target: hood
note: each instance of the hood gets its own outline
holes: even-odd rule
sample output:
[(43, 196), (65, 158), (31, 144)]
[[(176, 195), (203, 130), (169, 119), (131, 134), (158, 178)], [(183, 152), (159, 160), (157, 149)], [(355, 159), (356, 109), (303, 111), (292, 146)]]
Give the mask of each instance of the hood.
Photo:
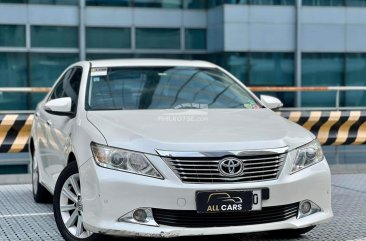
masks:
[(185, 109), (175, 110), (124, 110), (102, 111), (90, 111), (86, 114), (88, 119), (104, 136), (108, 145), (130, 150), (153, 154), (157, 154), (155, 150), (176, 151), (236, 151), (270, 149), (274, 148), (287, 147), (291, 150), (312, 141), (315, 137), (308, 131), (298, 125), (287, 120), (268, 109), (221, 109), (189, 110)]

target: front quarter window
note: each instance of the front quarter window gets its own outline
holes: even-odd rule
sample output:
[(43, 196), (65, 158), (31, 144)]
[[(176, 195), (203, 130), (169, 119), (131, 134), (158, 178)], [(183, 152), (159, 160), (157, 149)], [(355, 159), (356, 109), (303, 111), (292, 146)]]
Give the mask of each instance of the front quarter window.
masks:
[(262, 107), (246, 90), (230, 77), (218, 69), (214, 68), (172, 67), (125, 67), (123, 68), (109, 68), (101, 72), (92, 73), (89, 79), (89, 87), (87, 105), (87, 110), (114, 110), (165, 109), (220, 108), (231, 108), (254, 109)]

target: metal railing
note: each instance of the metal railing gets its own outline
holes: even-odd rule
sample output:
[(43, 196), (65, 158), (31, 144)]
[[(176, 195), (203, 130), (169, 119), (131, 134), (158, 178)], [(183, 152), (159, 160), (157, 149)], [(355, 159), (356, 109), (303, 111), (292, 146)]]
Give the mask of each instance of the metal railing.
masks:
[(0, 92), (15, 93), (48, 93), (51, 89), (52, 88), (46, 87), (0, 87)]
[[(288, 86), (284, 87), (272, 86), (251, 86), (253, 87), (248, 87), (251, 91), (256, 92), (336, 92), (335, 103), (335, 109), (338, 110), (340, 109), (340, 92), (351, 91), (366, 91), (366, 86), (314, 86), (292, 87)], [(52, 89), (48, 87), (0, 87), (0, 92), (21, 93), (47, 93)]]
[[(315, 86), (293, 87), (280, 87), (271, 86), (267, 87), (250, 87), (248, 88), (254, 92), (332, 92), (336, 92), (335, 104), (335, 108), (336, 110), (340, 110), (340, 92), (351, 91), (366, 91), (366, 86)], [(315, 108), (310, 108), (313, 109)]]
[[(315, 122), (319, 122), (320, 118), (320, 111), (313, 111), (317, 109), (323, 111), (325, 117), (331, 117), (326, 115), (335, 115), (339, 117), (341, 112), (344, 118), (347, 116), (348, 121), (344, 122), (344, 125), (354, 125), (354, 123), (362, 124), (366, 123), (363, 116), (365, 112), (360, 110), (366, 110), (366, 107), (340, 107), (340, 93), (346, 91), (366, 91), (366, 86), (358, 86), (342, 87), (338, 86), (322, 87), (318, 86), (300, 87), (277, 87), (273, 86), (267, 87), (263, 87), (256, 86), (248, 88), (255, 92), (326, 92), (333, 91), (336, 93), (335, 106), (331, 111), (326, 111), (329, 107), (324, 108), (316, 107), (301, 108), (295, 111), (294, 110), (300, 108), (282, 108), (280, 112), (287, 112), (288, 118), (295, 122), (301, 119), (304, 125), (312, 127), (307, 129), (314, 130)], [(14, 142), (5, 142), (0, 145), (7, 153), (0, 152), (0, 165), (13, 164), (30, 164), (25, 155), (25, 148), (19, 148), (20, 145), (16, 142), (19, 132), (29, 132), (31, 123), (24, 120), (32, 119), (32, 111), (26, 111), (15, 110), (11, 111), (5, 111), (3, 116), (12, 115), (10, 119), (15, 121), (11, 123), (1, 121), (1, 125), (12, 125), (7, 127), (12, 133), (3, 136), (9, 135)], [(361, 145), (350, 145), (343, 141), (346, 146), (327, 146), (328, 154), (331, 158), (331, 163), (343, 171), (348, 169), (350, 172), (361, 171), (366, 171), (366, 164), (362, 164), (365, 168), (360, 168), (363, 158), (364, 147)], [(0, 87), (0, 93), (47, 93), (52, 89), (45, 87)], [(350, 128), (342, 128), (342, 135), (335, 134), (336, 137), (340, 136), (344, 138), (346, 132), (349, 139), (354, 139), (353, 144), (361, 139), (366, 139), (362, 128), (357, 132), (359, 136), (349, 135)], [(347, 163), (349, 159), (354, 159), (349, 156), (354, 154), (355, 150), (361, 150), (362, 160), (353, 163)], [(352, 148), (347, 155), (346, 162), (339, 159), (345, 155), (344, 150), (349, 151), (343, 148)], [(12, 159), (9, 163), (10, 155), (14, 153), (14, 149), (18, 159)], [(329, 129), (327, 134), (328, 138), (337, 140), (331, 134)], [(364, 119), (358, 123), (353, 116)], [(17, 127), (14, 123), (20, 125), (24, 124), (23, 128)], [(334, 131), (338, 131), (343, 124), (337, 127)], [(359, 111), (349, 111), (356, 108)], [(19, 136), (25, 136), (24, 133)], [(24, 145), (24, 141), (20, 144)], [(330, 120), (334, 122), (337, 120)], [(321, 129), (319, 129), (318, 136)]]

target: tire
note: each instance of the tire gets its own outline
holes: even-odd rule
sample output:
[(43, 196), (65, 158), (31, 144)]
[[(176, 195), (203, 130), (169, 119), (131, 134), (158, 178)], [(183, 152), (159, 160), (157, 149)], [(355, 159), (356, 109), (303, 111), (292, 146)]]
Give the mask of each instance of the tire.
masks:
[(52, 196), (48, 190), (41, 184), (39, 182), (39, 173), (38, 164), (36, 159), (33, 154), (31, 158), (32, 158), (32, 188), (34, 201), (37, 203), (52, 203)]
[[(53, 203), (54, 215), (55, 219), (58, 229), (62, 236), (66, 241), (89, 241), (102, 240), (102, 236), (90, 232), (85, 229), (82, 224), (82, 202), (80, 190), (80, 183), (78, 169), (76, 162), (72, 162), (62, 171), (57, 180), (54, 195)], [(61, 204), (65, 208), (61, 212)]]
[(304, 234), (310, 231), (315, 228), (315, 226), (311, 226), (309, 227), (297, 229), (287, 229), (271, 231), (269, 233), (271, 237), (278, 238), (286, 238), (290, 239), (291, 238), (295, 238), (299, 237)]

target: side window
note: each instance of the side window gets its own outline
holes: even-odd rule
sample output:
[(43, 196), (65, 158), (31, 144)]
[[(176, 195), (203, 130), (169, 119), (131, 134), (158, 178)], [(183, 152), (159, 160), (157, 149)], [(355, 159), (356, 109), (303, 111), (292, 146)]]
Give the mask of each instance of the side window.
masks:
[(71, 97), (74, 102), (77, 102), (78, 97), (79, 93), (80, 86), (82, 74), (82, 68), (79, 67), (73, 68), (73, 71), (69, 77), (63, 81), (63, 88), (66, 95), (66, 96)]
[(75, 67), (70, 69), (62, 76), (60, 80), (55, 87), (49, 98), (49, 100), (65, 97), (70, 97), (72, 100), (72, 111), (75, 112), (76, 110), (78, 99), (80, 86), (81, 82), (82, 72), (82, 68), (80, 67)]
[(55, 87), (49, 98), (49, 100), (65, 97), (64, 95), (64, 91), (63, 84), (64, 80), (68, 78), (68, 76), (72, 73), (73, 69), (70, 69), (63, 75)]
[(72, 101), (72, 111), (75, 112), (76, 110), (78, 99), (80, 86), (81, 82), (82, 72), (82, 68), (80, 67), (75, 67), (74, 69), (73, 67), (73, 72), (65, 79), (64, 79), (63, 83), (64, 97), (71, 97)]

